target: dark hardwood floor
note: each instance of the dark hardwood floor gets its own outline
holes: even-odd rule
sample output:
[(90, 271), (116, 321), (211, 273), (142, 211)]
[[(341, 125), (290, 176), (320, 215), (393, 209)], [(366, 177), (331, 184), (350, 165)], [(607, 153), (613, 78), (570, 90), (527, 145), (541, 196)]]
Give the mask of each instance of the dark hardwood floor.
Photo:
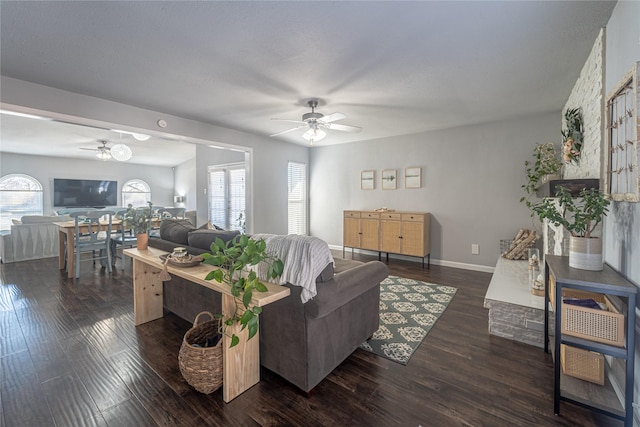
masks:
[[(323, 425), (410, 426), (544, 426), (616, 426), (622, 423), (563, 402), (559, 418), (552, 413), (552, 367), (550, 358), (541, 349), (488, 335), (486, 311), (482, 303), (491, 274), (435, 266), (423, 271), (419, 263), (391, 260), (391, 274), (458, 287), (455, 298), (405, 367), (358, 349), (307, 397), (278, 376), (262, 368), (261, 382), (228, 404), (222, 401), (221, 390), (206, 396), (191, 389), (181, 377), (176, 361), (182, 338), (191, 325), (172, 314), (138, 327), (133, 327), (131, 268), (110, 275), (83, 262), (81, 280), (70, 280), (57, 269), (57, 258), (0, 265), (0, 426), (217, 426)], [(364, 261), (374, 258), (359, 255)]]

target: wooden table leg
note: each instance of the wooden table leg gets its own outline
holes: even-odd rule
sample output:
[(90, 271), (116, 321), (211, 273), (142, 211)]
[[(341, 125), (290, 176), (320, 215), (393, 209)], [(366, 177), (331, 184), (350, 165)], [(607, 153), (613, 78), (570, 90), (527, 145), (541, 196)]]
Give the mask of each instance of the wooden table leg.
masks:
[(68, 277), (73, 278), (75, 274), (75, 247), (74, 249), (75, 243), (75, 229), (67, 228), (66, 231), (67, 253), (67, 257), (66, 260)]
[(160, 269), (151, 266), (137, 259), (133, 259), (133, 284), (134, 306), (134, 323), (136, 326), (163, 317), (163, 283), (160, 279)]
[(66, 232), (61, 229), (59, 229), (59, 268), (60, 270), (64, 270), (65, 266), (65, 248), (67, 239), (67, 235)]
[[(237, 324), (232, 326), (227, 327), (223, 339), (223, 400), (227, 403), (260, 381), (260, 377), (259, 334), (256, 334), (251, 340), (247, 341), (248, 330), (240, 331), (241, 325)], [(224, 318), (231, 316), (235, 310), (234, 296), (222, 294), (222, 311)], [(231, 341), (231, 336), (235, 333), (239, 338), (239, 342), (236, 346), (229, 348)]]

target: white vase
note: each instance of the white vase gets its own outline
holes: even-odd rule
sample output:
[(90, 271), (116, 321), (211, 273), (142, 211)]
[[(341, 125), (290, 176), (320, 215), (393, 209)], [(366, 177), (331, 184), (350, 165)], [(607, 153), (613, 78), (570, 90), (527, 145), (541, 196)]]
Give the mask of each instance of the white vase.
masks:
[(570, 236), (569, 261), (569, 266), (574, 268), (593, 271), (601, 271), (603, 268), (602, 243), (602, 239), (598, 238), (587, 238)]

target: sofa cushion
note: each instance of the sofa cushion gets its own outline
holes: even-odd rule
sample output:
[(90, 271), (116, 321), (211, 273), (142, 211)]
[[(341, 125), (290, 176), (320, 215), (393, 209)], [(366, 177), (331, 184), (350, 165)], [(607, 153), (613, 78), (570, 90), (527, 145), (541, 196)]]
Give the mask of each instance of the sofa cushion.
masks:
[(190, 232), (188, 236), (188, 245), (194, 247), (202, 249), (210, 250), (211, 245), (217, 237), (221, 239), (225, 242), (228, 242), (240, 234), (238, 230), (232, 231), (226, 231), (203, 229), (199, 229)]
[(188, 238), (189, 232), (196, 229), (189, 220), (181, 219), (165, 219), (161, 221), (160, 228), (160, 238), (166, 240), (179, 244), (184, 245), (189, 245)]
[(60, 216), (54, 216), (32, 215), (26, 215), (21, 218), (22, 224), (30, 224), (51, 223), (60, 221)]

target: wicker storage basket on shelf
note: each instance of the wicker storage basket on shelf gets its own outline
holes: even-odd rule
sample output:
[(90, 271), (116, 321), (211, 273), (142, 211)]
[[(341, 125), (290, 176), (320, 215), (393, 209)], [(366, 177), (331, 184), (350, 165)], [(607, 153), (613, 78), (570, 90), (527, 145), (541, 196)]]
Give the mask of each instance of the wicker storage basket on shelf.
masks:
[[(222, 357), (223, 347), (221, 338), (215, 347), (199, 347), (192, 345), (198, 343), (204, 343), (208, 337), (212, 337), (219, 333), (220, 325), (220, 321), (215, 319), (213, 315), (209, 312), (201, 312), (196, 317), (192, 328), (187, 331), (184, 337), (178, 356), (179, 368), (184, 378), (193, 388), (202, 393), (209, 394), (215, 391), (222, 386), (223, 380), (223, 361)], [(208, 315), (212, 319), (201, 323), (200, 318), (204, 315)]]
[[(562, 305), (562, 314), (561, 329), (562, 333), (573, 336), (620, 347), (624, 346), (624, 332), (625, 318), (613, 304), (607, 295), (572, 289), (564, 289), (563, 290), (563, 298), (592, 299), (597, 302), (605, 304), (608, 310), (599, 310), (567, 304)], [(555, 311), (555, 281), (551, 275), (549, 281), (550, 302)]]

